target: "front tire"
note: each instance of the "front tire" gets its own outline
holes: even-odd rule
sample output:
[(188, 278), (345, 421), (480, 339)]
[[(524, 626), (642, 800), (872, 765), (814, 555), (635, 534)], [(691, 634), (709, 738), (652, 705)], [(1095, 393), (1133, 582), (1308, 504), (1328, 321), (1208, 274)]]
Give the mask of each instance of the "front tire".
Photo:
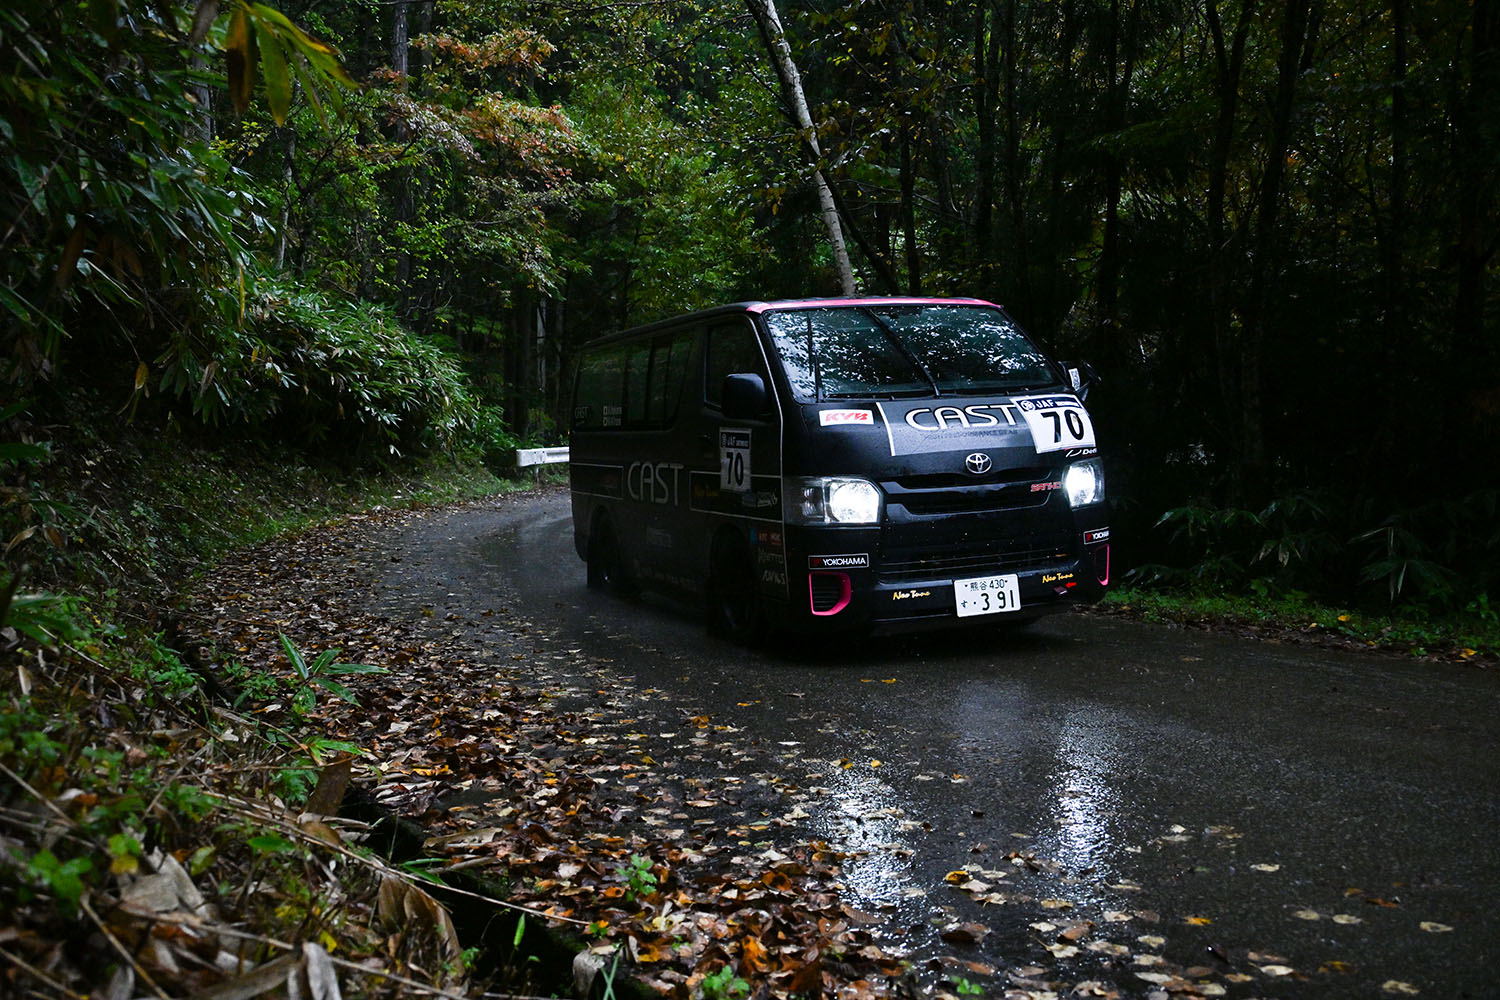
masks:
[(592, 589), (619, 592), (625, 588), (626, 578), (622, 554), (612, 525), (608, 517), (600, 517), (591, 533), (587, 563), (587, 586)]
[(708, 600), (708, 625), (710, 632), (747, 646), (758, 644), (764, 633), (764, 618), (751, 561), (743, 545), (735, 541), (724, 539), (715, 546), (707, 592)]

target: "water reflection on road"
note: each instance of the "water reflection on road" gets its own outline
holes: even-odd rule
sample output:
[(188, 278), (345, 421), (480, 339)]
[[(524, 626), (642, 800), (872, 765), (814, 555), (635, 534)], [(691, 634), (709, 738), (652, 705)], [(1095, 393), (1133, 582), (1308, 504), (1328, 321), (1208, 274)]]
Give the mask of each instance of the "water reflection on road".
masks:
[(860, 907), (898, 906), (915, 886), (908, 860), (915, 852), (904, 834), (918, 825), (909, 815), (910, 805), (868, 764), (846, 766), (830, 761), (825, 806), (812, 813), (810, 824), (815, 835), (823, 837), (836, 849), (852, 856), (842, 865), (842, 881), (851, 902)]
[(1114, 783), (1120, 748), (1119, 728), (1113, 720), (1104, 718), (1096, 707), (1068, 713), (1057, 733), (1057, 766), (1051, 777), (1050, 813), (1056, 828), (1041, 839), (1041, 850), (1072, 873), (1089, 872), (1098, 876), (1113, 876), (1120, 848), (1112, 832), (1121, 794)]

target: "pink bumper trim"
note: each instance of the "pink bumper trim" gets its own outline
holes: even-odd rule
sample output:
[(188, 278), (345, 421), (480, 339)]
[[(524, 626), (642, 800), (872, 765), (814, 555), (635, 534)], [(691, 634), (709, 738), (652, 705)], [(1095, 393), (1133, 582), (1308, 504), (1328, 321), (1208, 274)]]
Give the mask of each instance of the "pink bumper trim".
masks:
[[(836, 615), (848, 606), (852, 597), (852, 586), (849, 574), (842, 572), (829, 572), (824, 571), (809, 573), (808, 577), (809, 589), (809, 605), (811, 613), (815, 616), (823, 617)], [(841, 596), (832, 608), (826, 611), (818, 611), (814, 604), (812, 589), (812, 578), (819, 575), (838, 577), (841, 585)]]

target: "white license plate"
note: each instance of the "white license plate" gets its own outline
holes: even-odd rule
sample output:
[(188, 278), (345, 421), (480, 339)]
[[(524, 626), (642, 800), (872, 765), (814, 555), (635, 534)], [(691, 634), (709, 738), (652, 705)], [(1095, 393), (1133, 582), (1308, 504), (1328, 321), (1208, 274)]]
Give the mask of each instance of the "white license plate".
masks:
[(958, 617), (966, 617), (1019, 611), (1021, 606), (1017, 574), (1007, 574), (958, 580), (954, 581), (956, 608)]

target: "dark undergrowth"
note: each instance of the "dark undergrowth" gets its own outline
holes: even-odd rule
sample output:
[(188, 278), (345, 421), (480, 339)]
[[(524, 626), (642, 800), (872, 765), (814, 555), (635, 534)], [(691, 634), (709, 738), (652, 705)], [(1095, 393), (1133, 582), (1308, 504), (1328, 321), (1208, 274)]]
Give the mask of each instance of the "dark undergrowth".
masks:
[(444, 457), (360, 471), (325, 457), (250, 442), (212, 443), (168, 420), (151, 429), (76, 405), (46, 421), (10, 408), (0, 446), (0, 550), (0, 960), (0, 992), (16, 996), (184, 996), (228, 988), (236, 995), (369, 996), (552, 992), (537, 963), (481, 961), (477, 941), (461, 939), (421, 859), (394, 857), (382, 826), (351, 810), (350, 764), (360, 748), (321, 735), (313, 710), (328, 700), (353, 698), (341, 678), (376, 668), (340, 662), (336, 650), (305, 656), (287, 640), (278, 673), (247, 672), (176, 634), (172, 596), (225, 553), (275, 535), (374, 507), (409, 507), (524, 487), (474, 463)]

